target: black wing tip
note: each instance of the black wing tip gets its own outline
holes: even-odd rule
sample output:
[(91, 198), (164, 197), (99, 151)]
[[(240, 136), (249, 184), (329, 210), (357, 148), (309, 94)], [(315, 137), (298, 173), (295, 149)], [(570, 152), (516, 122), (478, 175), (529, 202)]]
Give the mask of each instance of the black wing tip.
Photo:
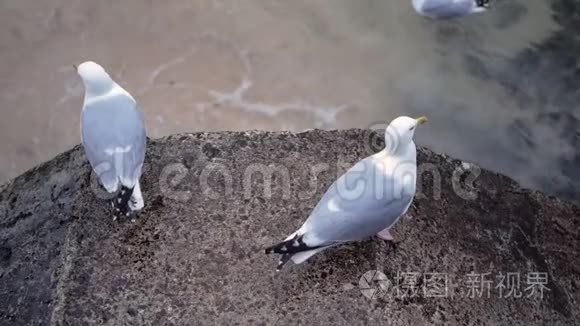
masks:
[(485, 8), (489, 7), (489, 4), (490, 0), (476, 0), (476, 4), (478, 7), (482, 7)]
[(313, 249), (320, 248), (320, 246), (308, 246), (303, 240), (303, 235), (297, 235), (292, 238), (279, 243), (265, 249), (265, 253), (269, 254), (273, 253), (282, 255), (275, 270), (279, 273), (283, 268), (291, 259), (295, 254)]
[(289, 240), (287, 240), (264, 249), (265, 254), (280, 254), (281, 256), (278, 262), (278, 264), (276, 268), (276, 272), (280, 272), (293, 255), (293, 254), (288, 252), (288, 244), (289, 242), (294, 240), (296, 238)]
[(301, 252), (318, 248), (321, 246), (310, 246), (305, 243), (303, 239), (303, 235), (297, 235), (292, 238), (281, 242), (265, 249), (266, 254), (274, 253), (282, 255), (295, 254)]
[(121, 186), (121, 188), (118, 192), (116, 196), (112, 199), (111, 204), (113, 208), (113, 219), (115, 220), (122, 217), (129, 217), (132, 215), (132, 211), (129, 206), (130, 201), (133, 193), (133, 188), (129, 188), (125, 186)]
[(276, 272), (280, 272), (285, 265), (289, 262), (293, 255), (294, 254), (283, 254), (280, 259), (276, 268)]

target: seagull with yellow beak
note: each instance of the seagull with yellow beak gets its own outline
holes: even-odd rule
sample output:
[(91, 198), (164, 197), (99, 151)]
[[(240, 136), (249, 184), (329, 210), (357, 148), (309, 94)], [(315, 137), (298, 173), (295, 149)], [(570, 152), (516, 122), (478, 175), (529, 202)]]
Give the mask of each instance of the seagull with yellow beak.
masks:
[(290, 259), (296, 264), (301, 264), (312, 256), (326, 249), (343, 243), (362, 240), (374, 235), (388, 241), (394, 240), (388, 231), (407, 211), (411, 204), (415, 194), (417, 173), (416, 148), (413, 137), (417, 126), (427, 122), (426, 117), (412, 118), (403, 116), (395, 119), (386, 127), (385, 136), (387, 146), (381, 151), (358, 162), (332, 184), (315, 207), (303, 225), (283, 241), (266, 249), (266, 254), (274, 253), (282, 255), (276, 270), (280, 270)]

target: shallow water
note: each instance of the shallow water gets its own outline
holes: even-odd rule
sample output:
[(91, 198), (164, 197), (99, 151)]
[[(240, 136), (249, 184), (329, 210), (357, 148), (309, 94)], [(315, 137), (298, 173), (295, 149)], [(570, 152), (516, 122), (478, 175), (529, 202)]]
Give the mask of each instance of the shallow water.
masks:
[(137, 98), (146, 114), (149, 133), (152, 138), (185, 131), (262, 129), (267, 130), (301, 130), (309, 128), (341, 128), (377, 126), (399, 115), (428, 115), (429, 123), (416, 134), (418, 143), (511, 176), (527, 186), (573, 198), (579, 195), (580, 168), (578, 86), (580, 70), (574, 57), (580, 50), (580, 8), (576, 2), (557, 0), (496, 0), (491, 12), (451, 21), (433, 21), (415, 15), (409, 0), (300, 0), (286, 1), (214, 0), (132, 1), (12, 0), (0, 2), (0, 138), (0, 182), (15, 176), (78, 143), (82, 85), (70, 65), (89, 59), (103, 64), (116, 80)]

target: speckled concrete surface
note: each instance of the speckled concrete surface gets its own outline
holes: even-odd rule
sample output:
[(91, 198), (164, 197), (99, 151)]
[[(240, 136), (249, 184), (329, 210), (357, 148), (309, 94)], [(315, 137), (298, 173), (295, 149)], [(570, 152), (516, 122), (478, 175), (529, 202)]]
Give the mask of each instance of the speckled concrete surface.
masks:
[[(380, 141), (364, 130), (328, 131), (315, 130), (297, 134), (257, 132), (184, 134), (150, 141), (143, 183), (146, 208), (136, 221), (113, 222), (106, 199), (97, 199), (90, 186), (90, 169), (79, 146), (0, 187), (0, 325), (295, 325), (300, 324), (323, 325), (507, 325), (578, 325), (580, 294), (579, 230), (580, 209), (559, 199), (523, 189), (508, 178), (484, 171), (476, 178), (478, 168), (422, 148), (417, 159), (425, 171), (439, 171), (441, 185), (427, 172), (420, 177), (421, 193), (410, 210), (411, 219), (404, 219), (393, 231), (398, 244), (397, 250), (375, 239), (329, 250), (300, 266), (290, 266), (281, 273), (275, 273), (276, 259), (263, 254), (263, 248), (297, 229), (331, 181), (354, 162), (380, 148)], [(378, 270), (394, 281), (398, 272), (447, 273), (450, 285), (445, 298), (401, 297), (390, 291), (370, 300), (359, 291), (360, 277), (369, 270)], [(467, 298), (462, 278), (471, 272), (482, 273), (521, 272), (524, 283), (526, 272), (548, 272), (549, 280), (544, 298), (500, 298), (494, 288), (489, 298)], [(276, 164), (271, 195), (263, 191), (265, 183), (260, 177), (246, 178), (248, 169), (266, 170), (262, 165)], [(467, 192), (478, 198), (465, 200)]]

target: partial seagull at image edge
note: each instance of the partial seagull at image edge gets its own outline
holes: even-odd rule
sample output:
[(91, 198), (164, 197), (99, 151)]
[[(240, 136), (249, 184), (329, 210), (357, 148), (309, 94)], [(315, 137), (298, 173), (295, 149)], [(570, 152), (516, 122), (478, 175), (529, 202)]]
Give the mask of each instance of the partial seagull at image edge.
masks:
[(482, 13), (488, 10), (490, 0), (412, 0), (412, 4), (416, 12), (420, 15), (435, 19), (448, 19), (460, 17), (478, 13)]

